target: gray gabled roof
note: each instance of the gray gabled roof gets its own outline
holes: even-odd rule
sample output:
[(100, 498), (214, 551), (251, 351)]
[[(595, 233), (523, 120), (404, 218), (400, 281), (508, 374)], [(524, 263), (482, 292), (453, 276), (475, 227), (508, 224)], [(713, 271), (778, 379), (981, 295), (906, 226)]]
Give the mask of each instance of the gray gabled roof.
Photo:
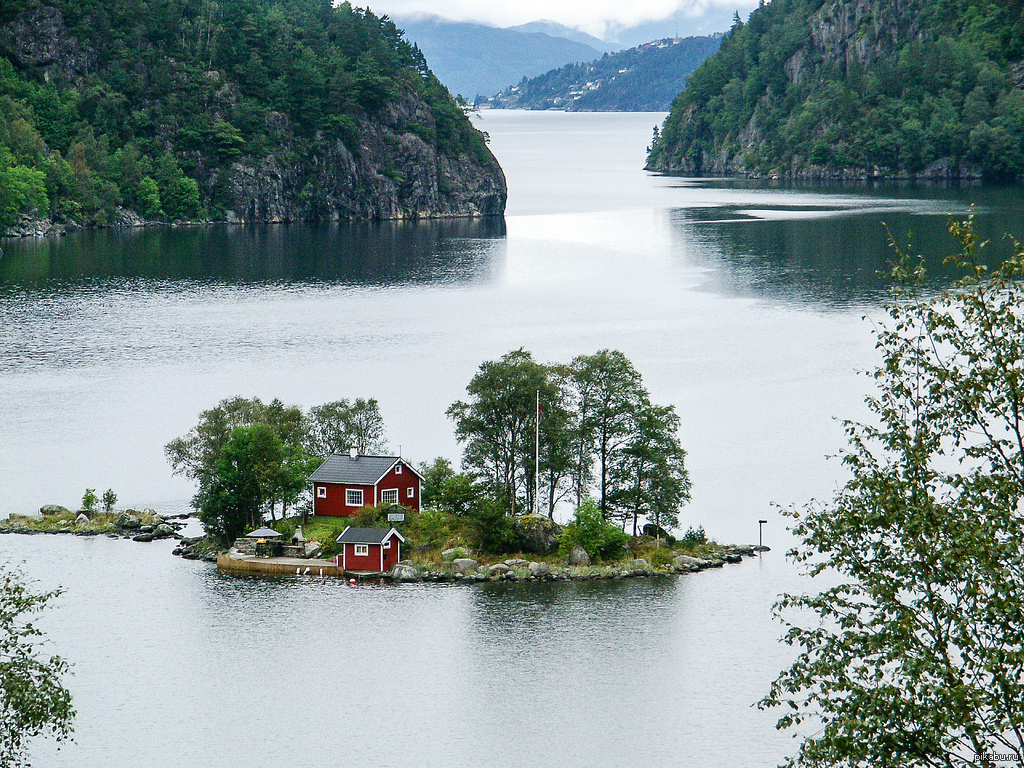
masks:
[(310, 475), (310, 481), (315, 482), (361, 485), (374, 485), (396, 465), (401, 460), (406, 467), (410, 465), (399, 457), (391, 456), (373, 456), (359, 455), (353, 460), (349, 454), (336, 453), (326, 459), (322, 465)]
[(405, 540), (397, 530), (393, 528), (389, 529), (369, 528), (354, 528), (349, 526), (335, 539), (339, 543), (370, 544), (381, 544), (390, 537), (395, 535), (404, 544)]

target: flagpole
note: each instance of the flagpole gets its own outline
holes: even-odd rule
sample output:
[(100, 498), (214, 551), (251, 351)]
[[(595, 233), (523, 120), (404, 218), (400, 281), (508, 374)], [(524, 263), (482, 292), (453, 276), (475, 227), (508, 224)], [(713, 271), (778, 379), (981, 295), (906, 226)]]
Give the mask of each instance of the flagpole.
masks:
[(539, 482), (539, 429), (540, 413), (539, 390), (537, 390), (535, 432), (535, 512), (538, 516), (540, 513)]

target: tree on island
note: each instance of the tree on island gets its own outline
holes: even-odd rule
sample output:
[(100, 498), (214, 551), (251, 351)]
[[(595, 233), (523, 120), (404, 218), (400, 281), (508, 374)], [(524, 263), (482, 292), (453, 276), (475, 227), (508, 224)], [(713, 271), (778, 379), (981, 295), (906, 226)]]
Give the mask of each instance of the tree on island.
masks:
[[(689, 479), (685, 467), (685, 455), (678, 438), (679, 419), (673, 407), (653, 405), (638, 373), (623, 353), (609, 349), (574, 359), (569, 366), (539, 364), (527, 350), (519, 349), (481, 365), (467, 388), (469, 400), (456, 402), (448, 409), (458, 439), (466, 445), (463, 465), (488, 485), (510, 515), (534, 510), (537, 462), (539, 457), (540, 483), (549, 517), (556, 503), (575, 494), (578, 507), (594, 490), (602, 520), (617, 520), (623, 527), (632, 519), (634, 535), (641, 516), (664, 528), (677, 525), (679, 507), (689, 499)], [(540, 399), (539, 453), (535, 442)]]
[(964, 270), (965, 278), (931, 300), (913, 294), (924, 273), (903, 255), (894, 273), (907, 287), (887, 305), (888, 321), (875, 332), (883, 363), (873, 372), (878, 391), (866, 401), (874, 419), (868, 424), (846, 422), (849, 445), (842, 459), (852, 476), (830, 502), (791, 512), (800, 544), (791, 554), (815, 576), (828, 571), (830, 586), (819, 593), (783, 596), (776, 608), (787, 625), (786, 642), (802, 649), (794, 664), (777, 678), (760, 707), (786, 707), (778, 728), (813, 724), (790, 766), (995, 766), (999, 753), (1020, 766), (1024, 752), (1024, 314), (1024, 248), (1016, 244), (1012, 257), (990, 274), (981, 263), (971, 221), (950, 225), (963, 250), (946, 261)]
[(199, 423), (185, 435), (168, 442), (164, 451), (175, 474), (181, 474), (197, 483), (198, 490), (192, 502), (208, 532), (226, 541), (231, 541), (246, 529), (260, 526), (265, 513), (275, 520), (279, 506), (282, 517), (297, 504), (307, 488), (308, 476), (328, 454), (354, 446), (365, 452), (382, 450), (386, 447), (383, 422), (376, 399), (341, 400), (313, 407), (305, 415), (299, 406), (289, 406), (276, 399), (267, 404), (256, 398), (235, 397), (224, 400), (200, 414)]
[(11, 768), (28, 765), (28, 741), (35, 736), (52, 735), (59, 743), (70, 739), (75, 715), (70, 692), (63, 686), (62, 679), (69, 671), (68, 662), (56, 655), (46, 659), (39, 656), (39, 641), (43, 633), (27, 618), (32, 614), (40, 612), (49, 601), (60, 594), (59, 590), (41, 593), (32, 592), (20, 573), (0, 567), (0, 768)]

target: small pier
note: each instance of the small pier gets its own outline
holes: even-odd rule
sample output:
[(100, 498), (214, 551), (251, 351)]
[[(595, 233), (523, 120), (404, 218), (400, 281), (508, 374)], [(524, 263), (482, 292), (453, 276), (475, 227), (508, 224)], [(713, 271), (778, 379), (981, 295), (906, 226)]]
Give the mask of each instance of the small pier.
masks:
[(290, 557), (263, 557), (241, 554), (220, 553), (217, 559), (217, 565), (219, 569), (232, 572), (283, 575), (300, 575), (341, 577), (349, 575), (333, 562), (327, 560)]

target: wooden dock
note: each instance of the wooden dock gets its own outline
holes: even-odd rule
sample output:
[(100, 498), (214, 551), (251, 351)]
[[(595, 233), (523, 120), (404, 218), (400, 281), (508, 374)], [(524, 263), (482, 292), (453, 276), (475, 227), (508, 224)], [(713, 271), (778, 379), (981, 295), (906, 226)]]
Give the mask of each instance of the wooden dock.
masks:
[(344, 570), (331, 561), (318, 559), (308, 559), (288, 557), (259, 557), (251, 555), (220, 553), (217, 560), (217, 567), (222, 570), (240, 573), (253, 573), (279, 575), (329, 576), (355, 579), (359, 581), (379, 579), (384, 575), (378, 572)]
[(234, 572), (285, 575), (301, 575), (341, 577), (345, 575), (342, 569), (331, 561), (326, 560), (285, 557), (258, 557), (247, 555), (220, 553), (217, 560), (218, 569)]

